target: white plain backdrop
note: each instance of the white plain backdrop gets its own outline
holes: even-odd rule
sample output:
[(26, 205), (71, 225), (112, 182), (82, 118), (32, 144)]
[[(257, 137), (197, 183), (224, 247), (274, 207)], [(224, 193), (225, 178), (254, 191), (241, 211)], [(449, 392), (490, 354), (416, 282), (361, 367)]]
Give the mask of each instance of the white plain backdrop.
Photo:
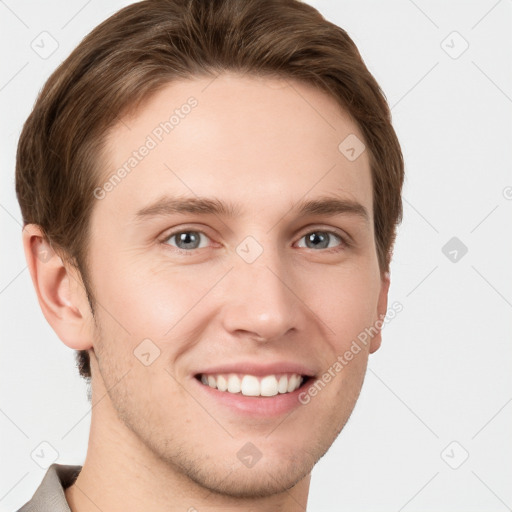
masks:
[[(347, 30), (388, 98), (405, 159), (404, 220), (400, 227), (392, 266), (389, 305), (398, 300), (404, 308), (384, 329), (382, 348), (370, 357), (369, 368), (359, 401), (347, 426), (313, 472), (308, 509), (313, 512), (350, 511), (506, 511), (512, 506), (512, 0), (451, 1), (401, 0), (309, 0), (326, 18)], [(86, 0), (32, 2), (0, 0), (0, 169), (1, 173), (0, 206), (1, 251), (0, 280), (1, 349), (0, 364), (0, 511), (12, 512), (29, 500), (46, 472), (30, 456), (46, 441), (57, 450), (58, 464), (84, 464), (91, 419), (86, 386), (75, 367), (74, 352), (63, 345), (46, 322), (40, 310), (23, 255), (21, 240), (21, 216), (14, 189), (15, 152), (19, 134), (41, 87), (57, 66), (93, 27), (129, 2)], [(48, 55), (33, 50), (40, 38), (46, 38)]]

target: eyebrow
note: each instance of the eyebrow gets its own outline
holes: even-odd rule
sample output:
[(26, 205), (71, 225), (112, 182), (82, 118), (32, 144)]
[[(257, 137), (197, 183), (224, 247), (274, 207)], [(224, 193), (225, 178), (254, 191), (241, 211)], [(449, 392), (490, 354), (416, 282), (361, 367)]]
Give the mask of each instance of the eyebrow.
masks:
[(356, 201), (348, 199), (336, 198), (327, 196), (323, 196), (312, 200), (304, 201), (297, 206), (298, 212), (301, 216), (312, 215), (316, 215), (333, 216), (341, 214), (348, 214), (359, 218), (369, 224), (370, 222), (370, 216), (367, 209), (363, 205)]
[[(135, 216), (139, 220), (151, 217), (185, 213), (222, 216), (232, 218), (242, 215), (241, 205), (237, 203), (226, 203), (216, 198), (200, 197), (195, 197), (162, 197), (155, 202), (138, 210)], [(316, 215), (333, 216), (344, 214), (358, 217), (366, 223), (370, 223), (370, 217), (367, 209), (361, 204), (354, 200), (324, 196), (312, 200), (302, 201), (292, 207), (289, 211), (294, 211), (300, 216)]]
[(183, 213), (210, 214), (228, 217), (235, 217), (241, 214), (241, 209), (239, 205), (225, 203), (215, 198), (199, 197), (186, 197), (182, 198), (174, 197), (162, 197), (155, 202), (139, 210), (136, 214), (136, 218), (143, 219), (148, 217), (161, 216)]

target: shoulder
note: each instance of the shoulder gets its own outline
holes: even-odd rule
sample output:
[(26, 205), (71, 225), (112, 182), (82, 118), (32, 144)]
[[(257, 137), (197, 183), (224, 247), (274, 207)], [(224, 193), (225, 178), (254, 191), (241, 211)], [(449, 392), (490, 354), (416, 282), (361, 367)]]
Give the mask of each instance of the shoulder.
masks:
[(30, 500), (17, 511), (20, 512), (70, 512), (64, 493), (64, 489), (72, 485), (80, 473), (82, 466), (76, 465), (66, 465), (53, 463), (48, 469), (41, 483)]

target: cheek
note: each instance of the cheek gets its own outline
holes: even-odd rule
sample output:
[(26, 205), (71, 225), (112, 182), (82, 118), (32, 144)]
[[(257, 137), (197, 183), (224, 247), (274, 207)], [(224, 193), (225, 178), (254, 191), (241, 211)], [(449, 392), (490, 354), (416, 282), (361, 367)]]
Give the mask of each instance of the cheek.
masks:
[(129, 332), (133, 333), (162, 336), (169, 329), (190, 309), (204, 291), (203, 280), (199, 275), (186, 271), (168, 268), (162, 269), (150, 269), (142, 263), (119, 261), (115, 264), (109, 265), (109, 270), (99, 268), (95, 276), (95, 289), (98, 301), (108, 307), (109, 312), (113, 318), (123, 324)]
[(342, 269), (335, 272), (326, 273), (316, 280), (315, 292), (309, 294), (308, 304), (322, 319), (326, 326), (326, 333), (332, 341), (333, 348), (339, 353), (346, 345), (350, 345), (358, 335), (373, 324), (377, 315), (378, 288), (372, 272), (366, 268), (360, 271), (352, 269)]
[(178, 269), (165, 265), (144, 268), (142, 264), (132, 264), (123, 266), (119, 263), (112, 272), (103, 275), (103, 280), (98, 289), (98, 301), (107, 306), (108, 314), (103, 311), (102, 318), (103, 330), (108, 332), (110, 336), (104, 336), (106, 343), (110, 339), (125, 351), (128, 359), (144, 340), (149, 339), (159, 348), (154, 349), (152, 344), (146, 341), (149, 350), (159, 351), (165, 357), (159, 358), (157, 366), (164, 361), (174, 360), (192, 346), (215, 312), (207, 300), (203, 300), (226, 271), (221, 268), (195, 267), (191, 266)]

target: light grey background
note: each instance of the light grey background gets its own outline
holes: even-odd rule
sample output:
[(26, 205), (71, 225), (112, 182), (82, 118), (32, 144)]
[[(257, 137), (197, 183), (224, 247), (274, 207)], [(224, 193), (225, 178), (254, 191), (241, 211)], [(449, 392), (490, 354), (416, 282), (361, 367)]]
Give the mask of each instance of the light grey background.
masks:
[[(382, 348), (370, 358), (369, 369), (359, 402), (346, 428), (313, 472), (308, 511), (504, 511), (512, 508), (512, 229), (512, 1), (346, 1), (311, 1), (327, 18), (347, 30), (388, 98), (405, 158), (407, 176), (404, 191), (404, 221), (399, 232), (392, 269), (390, 304), (398, 300), (404, 308), (385, 328)], [(0, 362), (0, 510), (12, 512), (30, 498), (46, 472), (30, 457), (34, 450), (49, 460), (54, 452), (45, 442), (57, 449), (59, 464), (82, 464), (86, 454), (90, 417), (85, 385), (74, 366), (74, 353), (59, 341), (40, 311), (23, 255), (21, 241), (21, 217), (14, 191), (14, 167), (16, 146), (21, 128), (46, 78), (92, 28), (128, 2), (91, 0), (33, 2), (0, 0), (0, 69), (1, 149), (0, 227), (2, 244), (0, 274), (1, 353)], [(52, 55), (38, 55), (52, 50), (53, 38), (59, 45)], [(456, 236), (455, 246), (443, 247)], [(461, 241), (469, 251), (462, 256)]]

